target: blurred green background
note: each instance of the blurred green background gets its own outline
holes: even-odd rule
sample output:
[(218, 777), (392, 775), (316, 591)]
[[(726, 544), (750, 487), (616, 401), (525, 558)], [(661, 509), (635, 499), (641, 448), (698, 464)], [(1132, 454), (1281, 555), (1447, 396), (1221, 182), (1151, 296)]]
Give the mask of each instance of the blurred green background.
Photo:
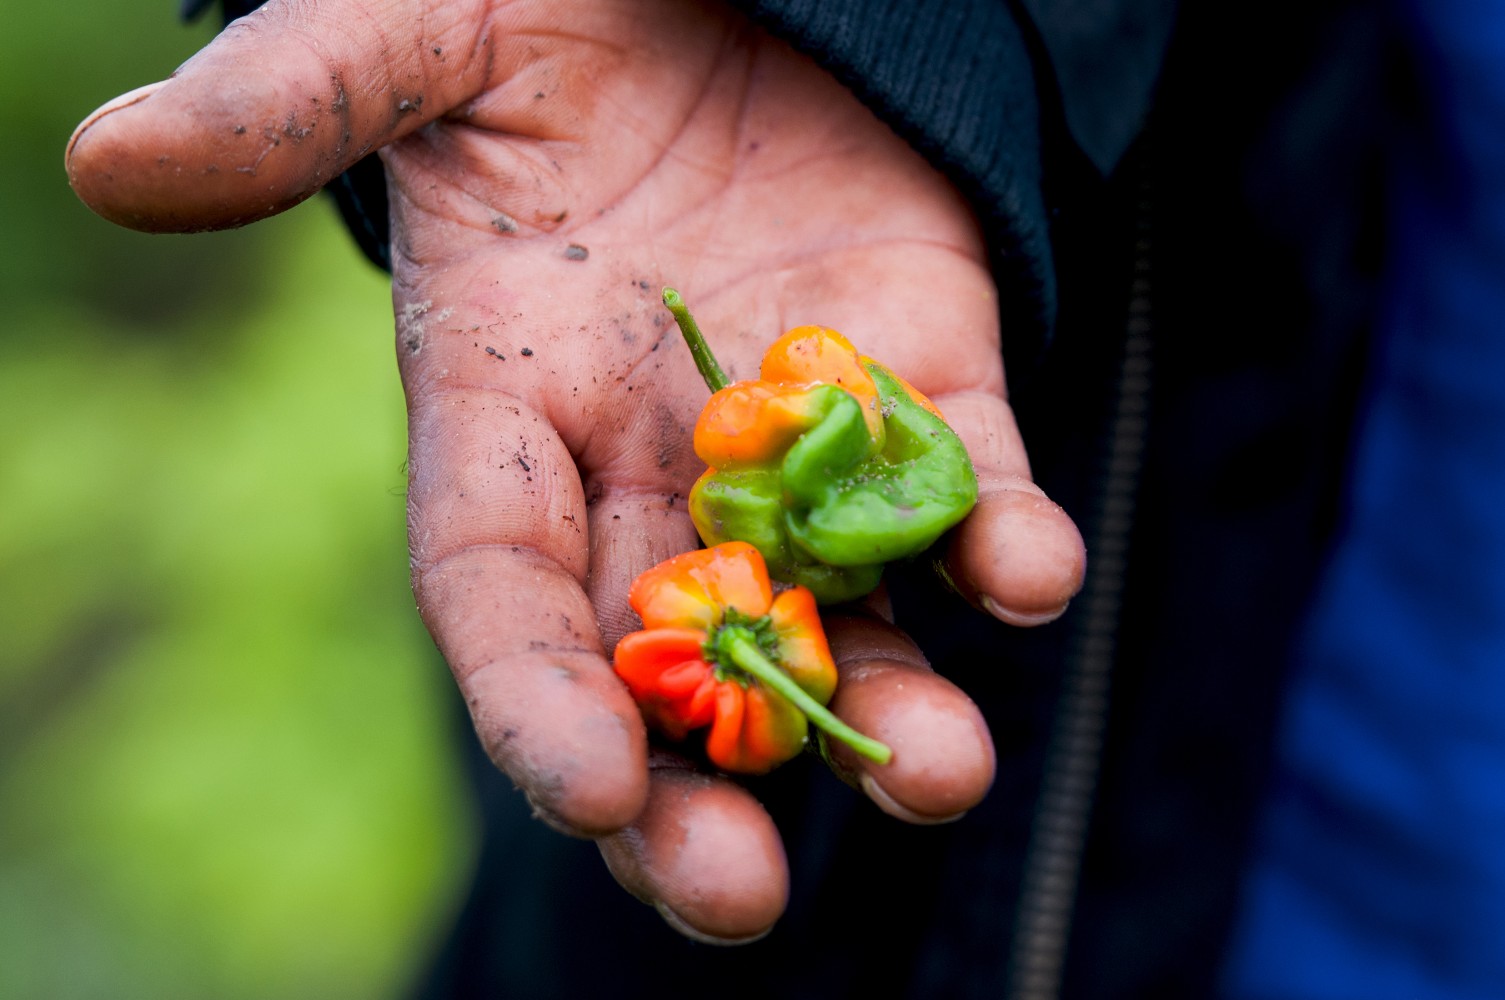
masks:
[(211, 36), (211, 25), (179, 26), (170, 0), (142, 4), (6, 4), (0, 52), (0, 346), (0, 809), (0, 995), (7, 998), (398, 997), (434, 946), (459, 893), (473, 850), (452, 725), (448, 676), (413, 611), (404, 550), (404, 427), (385, 278), (362, 261), (323, 198), (247, 231), (196, 237), (149, 237), (116, 229), (93, 216), (67, 190), (61, 156), (74, 123), (112, 95), (164, 76)]

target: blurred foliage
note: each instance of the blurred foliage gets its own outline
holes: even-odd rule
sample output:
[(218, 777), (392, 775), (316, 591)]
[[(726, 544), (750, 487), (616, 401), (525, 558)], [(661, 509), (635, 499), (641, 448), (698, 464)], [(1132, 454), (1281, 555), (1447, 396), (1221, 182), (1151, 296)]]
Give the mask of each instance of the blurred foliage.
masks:
[(403, 541), (404, 429), (385, 279), (361, 260), (322, 199), (246, 231), (197, 237), (149, 237), (116, 229), (91, 215), (68, 191), (60, 160), (72, 126), (106, 98), (168, 73), (210, 34), (175, 24), (169, 0), (147, 5), (9, 4), (0, 46), (0, 294), (0, 423), (0, 970), (0, 995), (9, 998), (398, 997), (435, 945), (474, 850), (453, 739), (449, 680), (411, 605)]

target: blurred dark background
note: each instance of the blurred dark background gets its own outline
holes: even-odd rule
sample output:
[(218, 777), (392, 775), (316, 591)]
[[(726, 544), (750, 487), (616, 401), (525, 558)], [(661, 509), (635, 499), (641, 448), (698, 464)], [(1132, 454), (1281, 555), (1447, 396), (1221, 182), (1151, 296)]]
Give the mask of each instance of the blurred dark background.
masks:
[(0, 995), (8, 998), (377, 997), (401, 995), (435, 941), (473, 852), (446, 702), (449, 680), (413, 610), (404, 547), (404, 427), (385, 278), (362, 260), (323, 198), (252, 230), (193, 237), (150, 237), (117, 229), (88, 212), (68, 191), (61, 158), (73, 125), (111, 96), (166, 75), (210, 36), (210, 25), (180, 26), (169, 1), (144, 4), (8, 4), (0, 44), (0, 260), (0, 680)]

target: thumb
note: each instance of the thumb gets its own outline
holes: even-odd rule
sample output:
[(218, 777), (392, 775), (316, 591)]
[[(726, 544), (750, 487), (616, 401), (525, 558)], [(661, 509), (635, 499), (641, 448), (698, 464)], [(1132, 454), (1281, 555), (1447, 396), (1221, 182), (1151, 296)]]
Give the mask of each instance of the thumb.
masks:
[(87, 117), (67, 144), (66, 166), (72, 188), (89, 207), (112, 222), (144, 231), (179, 232), (232, 227), (267, 217), (302, 201), (368, 153), (438, 117), (478, 92), (484, 85), (490, 46), (482, 32), (486, 20), (480, 3), (398, 0), (275, 0), (234, 24), (167, 79), (114, 99)]

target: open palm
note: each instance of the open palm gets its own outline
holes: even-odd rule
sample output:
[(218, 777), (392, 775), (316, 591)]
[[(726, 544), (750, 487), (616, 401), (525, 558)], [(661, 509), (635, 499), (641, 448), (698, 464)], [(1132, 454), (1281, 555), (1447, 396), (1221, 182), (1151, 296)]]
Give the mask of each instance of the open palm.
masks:
[[(82, 125), (69, 149), (70, 178), (83, 199), (112, 220), (147, 230), (189, 230), (241, 224), (293, 205), (373, 148), (388, 167), (398, 356), (410, 410), (410, 535), (415, 589), (424, 618), (456, 675), (483, 743), (551, 824), (597, 838), (616, 877), (689, 933), (721, 940), (751, 939), (773, 925), (787, 898), (787, 869), (772, 821), (739, 785), (650, 752), (640, 719), (606, 659), (617, 638), (637, 625), (624, 597), (635, 574), (698, 543), (683, 500), (699, 471), (689, 434), (707, 393), (659, 297), (665, 283), (682, 290), (731, 376), (753, 376), (762, 348), (787, 327), (809, 322), (835, 327), (932, 396), (969, 447), (980, 477), (981, 502), (950, 543), (951, 578), (985, 609), (1018, 625), (1056, 616), (1081, 581), (1082, 547), (1072, 523), (1034, 487), (1004, 394), (996, 299), (972, 215), (947, 183), (818, 67), (719, 7), (679, 1), (273, 3), (234, 26), (166, 83), (112, 102)], [(992, 779), (992, 746), (978, 712), (958, 689), (928, 671), (918, 649), (876, 616), (854, 613), (828, 622), (843, 681), (833, 708), (859, 728), (904, 749), (883, 769), (839, 754), (837, 764), (887, 811), (915, 822), (946, 820), (975, 804)]]

